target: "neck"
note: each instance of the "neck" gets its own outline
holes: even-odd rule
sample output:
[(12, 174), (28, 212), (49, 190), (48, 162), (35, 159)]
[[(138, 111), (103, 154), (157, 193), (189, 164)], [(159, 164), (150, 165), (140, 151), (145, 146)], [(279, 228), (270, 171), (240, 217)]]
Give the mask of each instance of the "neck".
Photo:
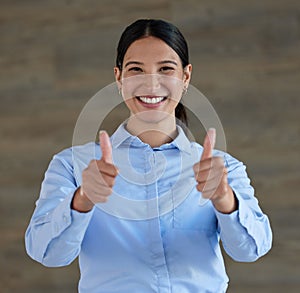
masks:
[(131, 134), (136, 136), (145, 143), (149, 144), (152, 148), (157, 147), (170, 142), (174, 140), (178, 133), (176, 127), (176, 122), (175, 117), (170, 117), (161, 121), (153, 123), (154, 122), (148, 122), (142, 121), (134, 116), (129, 118), (127, 123), (126, 128)]

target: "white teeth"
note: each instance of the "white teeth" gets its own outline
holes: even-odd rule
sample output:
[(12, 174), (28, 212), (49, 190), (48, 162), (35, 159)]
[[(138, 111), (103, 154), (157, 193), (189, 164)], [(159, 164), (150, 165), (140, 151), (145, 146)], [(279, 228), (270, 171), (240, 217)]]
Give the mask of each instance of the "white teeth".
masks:
[(160, 102), (165, 98), (163, 97), (158, 97), (152, 98), (144, 97), (140, 96), (139, 99), (145, 103), (150, 104), (155, 104)]

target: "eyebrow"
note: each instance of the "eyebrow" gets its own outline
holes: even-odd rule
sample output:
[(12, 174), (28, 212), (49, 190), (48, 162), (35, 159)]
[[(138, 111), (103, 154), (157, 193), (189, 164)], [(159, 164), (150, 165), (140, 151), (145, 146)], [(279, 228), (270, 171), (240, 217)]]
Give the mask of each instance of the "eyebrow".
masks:
[(158, 64), (165, 64), (169, 63), (173, 64), (177, 66), (177, 62), (172, 60), (166, 60), (158, 62)]
[(142, 62), (134, 61), (130, 61), (126, 63), (124, 67), (126, 67), (133, 64), (136, 65), (143, 65), (143, 63)]
[[(170, 63), (176, 65), (176, 66), (178, 65), (176, 61), (170, 60), (162, 60), (164, 61), (160, 61), (156, 64), (166, 64)], [(143, 65), (144, 63), (137, 61), (130, 61), (126, 63), (125, 66), (126, 67), (130, 65)]]

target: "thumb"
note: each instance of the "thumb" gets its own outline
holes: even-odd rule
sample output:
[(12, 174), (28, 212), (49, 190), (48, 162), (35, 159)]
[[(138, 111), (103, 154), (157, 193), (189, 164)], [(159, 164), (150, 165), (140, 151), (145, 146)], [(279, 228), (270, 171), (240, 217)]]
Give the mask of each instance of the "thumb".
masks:
[(210, 128), (207, 132), (207, 133), (204, 140), (203, 147), (203, 152), (201, 158), (201, 160), (207, 159), (212, 157), (212, 152), (215, 145), (216, 137), (216, 131), (214, 128)]
[(102, 153), (102, 158), (104, 162), (112, 164), (112, 148), (111, 144), (110, 139), (106, 131), (100, 131), (99, 134), (100, 146)]

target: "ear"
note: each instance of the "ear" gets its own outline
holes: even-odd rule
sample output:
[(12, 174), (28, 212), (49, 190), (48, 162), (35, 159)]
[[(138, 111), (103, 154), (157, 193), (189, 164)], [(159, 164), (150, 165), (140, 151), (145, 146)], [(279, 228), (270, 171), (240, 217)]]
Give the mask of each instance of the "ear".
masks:
[(121, 89), (122, 86), (121, 79), (122, 72), (121, 71), (118, 67), (114, 67), (114, 73), (116, 82), (119, 89)]
[(192, 70), (192, 66), (193, 65), (189, 64), (184, 68), (183, 77), (183, 82), (185, 87), (187, 88), (189, 84), (191, 79)]

